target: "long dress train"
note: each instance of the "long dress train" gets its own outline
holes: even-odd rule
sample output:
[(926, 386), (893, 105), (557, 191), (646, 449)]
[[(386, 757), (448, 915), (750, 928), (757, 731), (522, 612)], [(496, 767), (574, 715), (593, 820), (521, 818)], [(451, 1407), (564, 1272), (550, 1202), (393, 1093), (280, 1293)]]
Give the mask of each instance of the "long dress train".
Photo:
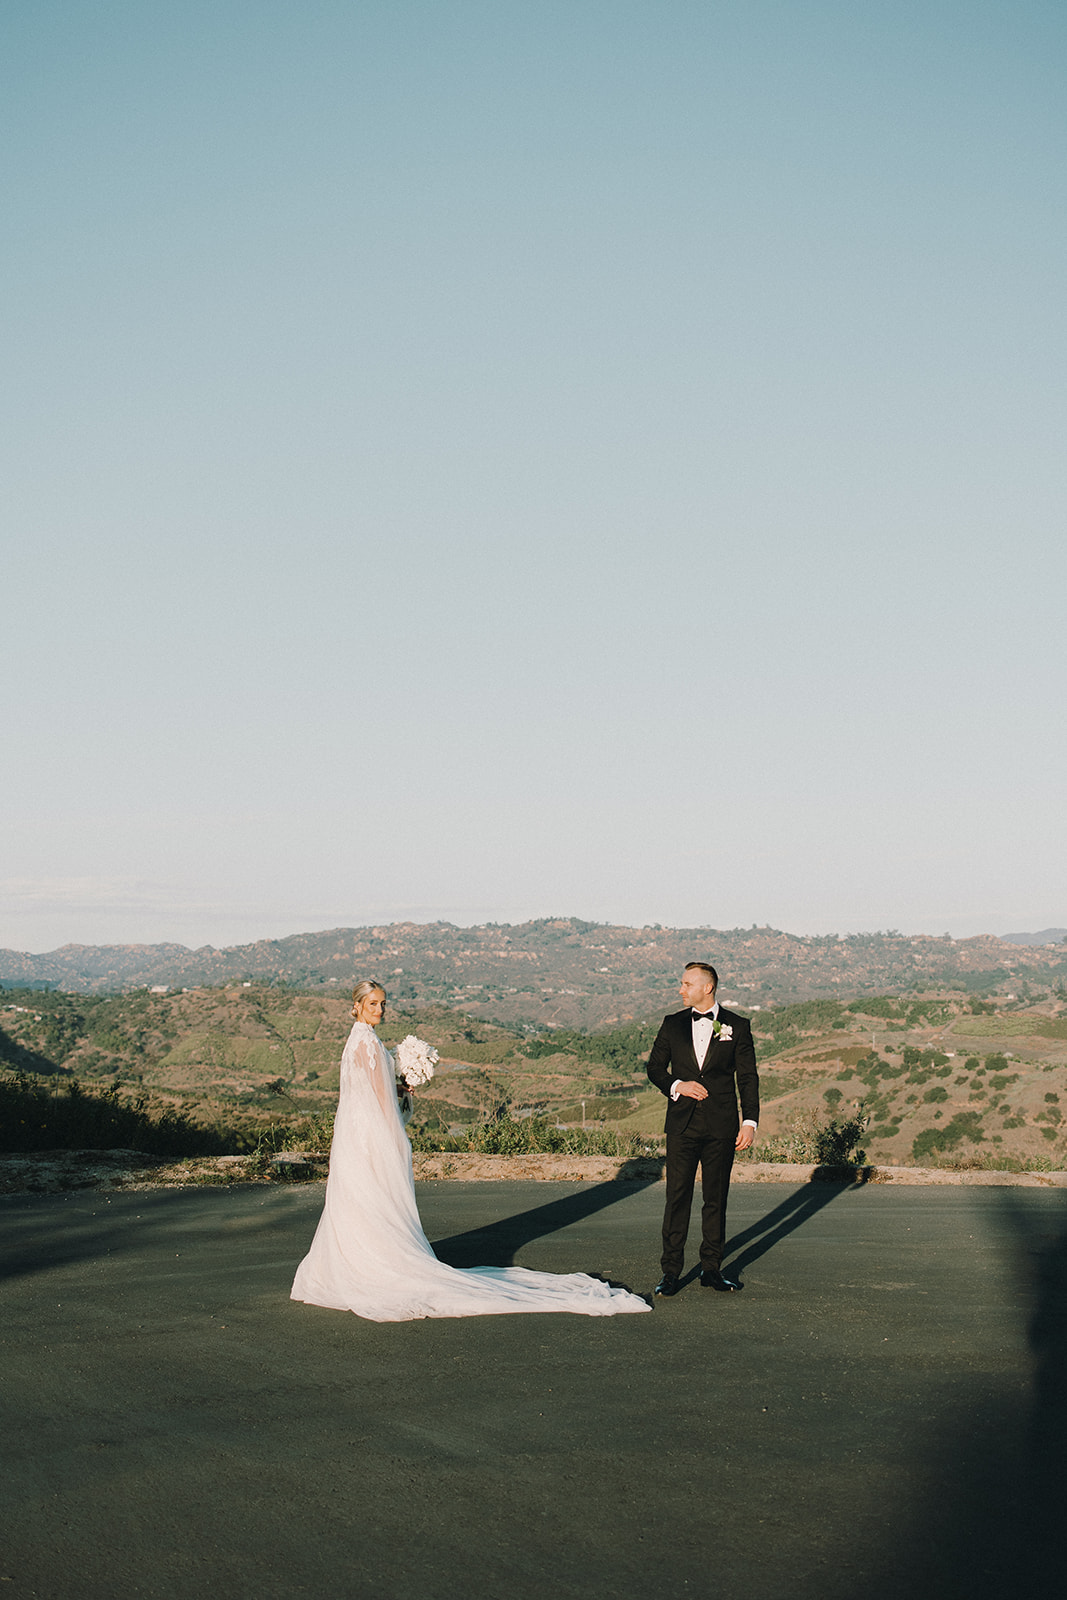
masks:
[(415, 1198), (411, 1149), (397, 1101), (393, 1061), (370, 1025), (355, 1023), (342, 1055), (339, 1100), (332, 1141), (325, 1205), (309, 1252), (298, 1268), (291, 1292), (293, 1300), (353, 1312), (372, 1321), (389, 1321), (526, 1312), (570, 1312), (598, 1316), (647, 1311), (651, 1308), (638, 1296), (580, 1273), (558, 1275), (516, 1267), (455, 1269), (436, 1259), (420, 1223)]

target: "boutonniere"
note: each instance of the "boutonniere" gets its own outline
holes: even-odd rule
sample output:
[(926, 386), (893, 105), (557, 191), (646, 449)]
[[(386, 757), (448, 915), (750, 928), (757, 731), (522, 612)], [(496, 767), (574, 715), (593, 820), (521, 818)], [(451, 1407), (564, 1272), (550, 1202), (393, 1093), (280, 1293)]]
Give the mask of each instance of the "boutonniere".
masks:
[(717, 1017), (713, 1024), (713, 1036), (725, 1042), (731, 1041), (733, 1034), (732, 1026), (722, 1024)]

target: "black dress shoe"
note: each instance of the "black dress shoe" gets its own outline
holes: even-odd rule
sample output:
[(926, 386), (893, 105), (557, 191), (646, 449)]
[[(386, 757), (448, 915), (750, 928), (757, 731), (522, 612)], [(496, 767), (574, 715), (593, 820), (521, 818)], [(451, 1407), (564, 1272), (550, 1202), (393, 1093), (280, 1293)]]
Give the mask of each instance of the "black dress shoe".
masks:
[(662, 1279), (656, 1287), (654, 1293), (666, 1297), (672, 1296), (678, 1292), (679, 1286), (679, 1278), (676, 1273), (664, 1272)]
[(703, 1288), (710, 1288), (722, 1292), (735, 1292), (740, 1290), (744, 1287), (740, 1282), (726, 1278), (717, 1270), (703, 1270), (700, 1275), (700, 1283)]

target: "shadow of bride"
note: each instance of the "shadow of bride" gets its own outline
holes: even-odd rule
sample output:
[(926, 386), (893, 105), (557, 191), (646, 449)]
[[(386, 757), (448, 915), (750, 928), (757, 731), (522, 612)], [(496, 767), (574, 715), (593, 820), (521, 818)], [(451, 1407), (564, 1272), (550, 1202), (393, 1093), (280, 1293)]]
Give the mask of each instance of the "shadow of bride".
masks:
[(503, 1267), (515, 1265), (515, 1256), (526, 1244), (568, 1227), (660, 1181), (656, 1164), (646, 1161), (634, 1176), (607, 1181), (480, 1227), (431, 1243), (437, 1258), (452, 1267), (496, 1266)]

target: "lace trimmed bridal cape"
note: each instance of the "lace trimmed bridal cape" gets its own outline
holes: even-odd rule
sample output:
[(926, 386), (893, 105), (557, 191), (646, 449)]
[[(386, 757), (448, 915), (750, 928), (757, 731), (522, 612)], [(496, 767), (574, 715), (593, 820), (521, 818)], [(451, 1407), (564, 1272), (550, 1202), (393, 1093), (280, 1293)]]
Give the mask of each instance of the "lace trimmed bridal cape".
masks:
[(437, 1260), (420, 1224), (415, 1198), (411, 1149), (398, 1104), (392, 1059), (371, 1026), (357, 1021), (344, 1048), (324, 1210), (308, 1254), (298, 1268), (291, 1293), (293, 1300), (352, 1312), (376, 1322), (526, 1312), (571, 1312), (599, 1316), (650, 1310), (644, 1299), (580, 1273), (557, 1275), (514, 1267), (453, 1268)]

